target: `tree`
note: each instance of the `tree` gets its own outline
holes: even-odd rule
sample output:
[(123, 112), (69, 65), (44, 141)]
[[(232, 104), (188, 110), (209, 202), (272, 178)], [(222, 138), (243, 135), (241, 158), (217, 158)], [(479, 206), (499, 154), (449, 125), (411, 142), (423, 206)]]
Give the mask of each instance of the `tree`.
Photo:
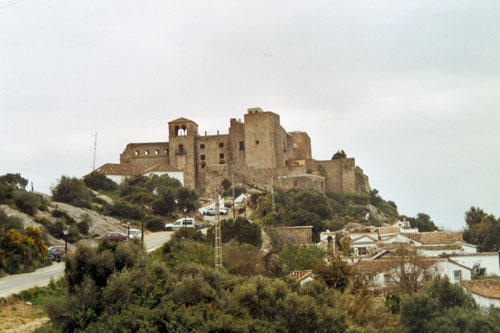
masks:
[(24, 190), (28, 183), (28, 180), (24, 178), (18, 173), (14, 174), (12, 173), (8, 173), (0, 177), (0, 183), (13, 188), (13, 189)]
[(332, 160), (341, 159), (343, 159), (347, 157), (346, 152), (345, 154), (344, 150), (340, 150), (338, 151), (332, 156)]
[(316, 265), (325, 259), (326, 253), (323, 249), (315, 245), (297, 244), (293, 244), (288, 242), (285, 246), (280, 252), (279, 256), (281, 260), (285, 266), (284, 271), (287, 272), (295, 270), (301, 270), (312, 269)]
[(119, 187), (118, 186), (115, 182), (110, 179), (103, 174), (97, 173), (98, 172), (94, 172), (84, 178), (83, 180), (87, 187), (88, 187), (96, 191), (101, 190), (108, 191), (112, 191)]
[(355, 287), (359, 287), (361, 284), (361, 282), (357, 276), (356, 272), (353, 267), (345, 262), (338, 256), (332, 256), (328, 258), (328, 263), (321, 262), (313, 267), (313, 271), (318, 280), (322, 281), (329, 287), (343, 291), (351, 284)]
[[(225, 219), (220, 222), (221, 226), (222, 242), (227, 243), (234, 239), (235, 240), (240, 243), (245, 243), (250, 244), (254, 246), (261, 247), (262, 241), (261, 229), (256, 223), (252, 223), (248, 220), (241, 217), (237, 217), (236, 219)], [(207, 239), (213, 240), (215, 236), (214, 235), (214, 226), (211, 226), (207, 232)]]
[(225, 245), (223, 251), (224, 259), (224, 263), (228, 268), (229, 272), (234, 274), (250, 276), (255, 274), (263, 268), (259, 266), (260, 260), (260, 249), (257, 247), (247, 243), (240, 243), (234, 239)]
[(52, 195), (53, 200), (70, 204), (74, 206), (81, 207), (90, 208), (93, 197), (91, 191), (87, 188), (82, 180), (75, 178), (71, 178), (66, 176), (62, 176), (59, 181), (57, 185), (51, 189)]
[(403, 246), (401, 246), (396, 249), (394, 259), (387, 262), (386, 270), (384, 272), (385, 277), (389, 280), (390, 287), (392, 291), (397, 293), (412, 294), (418, 292), (424, 286), (425, 282), (430, 280), (438, 271), (436, 264), (436, 260), (427, 258), (419, 255), (416, 249)]
[(500, 222), (494, 215), (485, 213), (481, 208), (471, 207), (471, 209), (465, 213), (465, 220), (467, 224), (467, 227), (464, 231), (464, 239), (473, 244), (479, 245), (479, 251), (498, 251), (500, 248)]

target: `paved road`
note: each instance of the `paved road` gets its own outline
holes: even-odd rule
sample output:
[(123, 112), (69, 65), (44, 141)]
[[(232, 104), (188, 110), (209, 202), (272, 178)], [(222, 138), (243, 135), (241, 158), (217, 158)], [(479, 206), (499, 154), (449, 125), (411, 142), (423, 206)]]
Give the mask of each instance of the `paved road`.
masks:
[[(52, 277), (54, 280), (64, 275), (64, 263), (54, 263), (53, 265), (41, 268), (33, 272), (29, 273), (11, 275), (0, 279), (0, 298), (10, 296), (8, 295), (19, 293), (20, 291), (32, 288), (36, 286), (42, 287), (48, 285)], [(150, 252), (159, 247), (170, 239), (173, 232), (168, 232), (158, 232), (145, 235), (146, 250)]]

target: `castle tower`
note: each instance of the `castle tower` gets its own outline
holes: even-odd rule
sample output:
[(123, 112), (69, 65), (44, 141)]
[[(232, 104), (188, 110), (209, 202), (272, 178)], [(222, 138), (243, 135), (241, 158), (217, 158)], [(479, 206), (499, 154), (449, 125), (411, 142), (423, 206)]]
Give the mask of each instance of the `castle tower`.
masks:
[(196, 189), (196, 146), (195, 141), (198, 134), (198, 125), (194, 122), (185, 118), (179, 118), (168, 123), (169, 129), (170, 164), (171, 166), (184, 171), (184, 182), (185, 186), (192, 189)]

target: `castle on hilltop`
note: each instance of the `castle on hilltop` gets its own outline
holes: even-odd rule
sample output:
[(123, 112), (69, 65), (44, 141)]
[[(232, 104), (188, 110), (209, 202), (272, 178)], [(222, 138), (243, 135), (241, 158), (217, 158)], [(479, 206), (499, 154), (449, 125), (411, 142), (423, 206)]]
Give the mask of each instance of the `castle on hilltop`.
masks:
[(250, 108), (244, 116), (244, 121), (231, 118), (228, 134), (202, 135), (198, 134), (198, 124), (184, 117), (168, 122), (169, 142), (133, 143), (128, 144), (120, 157), (120, 164), (106, 164), (95, 170), (118, 183), (122, 182), (125, 177), (136, 175), (167, 174), (178, 179), (188, 188), (195, 189), (201, 194), (212, 194), (224, 178), (233, 179), (235, 183), (240, 183), (260, 189), (268, 190), (273, 186), (280, 188), (309, 187), (323, 191), (346, 192), (366, 192), (370, 190), (368, 179), (361, 168), (356, 166), (354, 158), (345, 158), (321, 161), (313, 160), (311, 156), (311, 140), (307, 133), (296, 131), (287, 133), (280, 124), (280, 118), (278, 114), (257, 108)]

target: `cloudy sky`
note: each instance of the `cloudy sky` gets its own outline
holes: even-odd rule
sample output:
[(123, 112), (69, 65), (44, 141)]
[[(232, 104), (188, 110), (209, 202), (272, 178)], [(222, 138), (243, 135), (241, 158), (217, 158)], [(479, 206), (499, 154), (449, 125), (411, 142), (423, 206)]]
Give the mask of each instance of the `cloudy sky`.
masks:
[(168, 141), (167, 121), (183, 116), (198, 122), (201, 131), (228, 130), (229, 118), (242, 118), (247, 108), (256, 106), (278, 113), (285, 130), (307, 130), (312, 140), (313, 159), (329, 159), (339, 149), (345, 150), (369, 176), (372, 188), (377, 188), (384, 199), (396, 201), (401, 214), (413, 216), (420, 212), (428, 213), (439, 226), (456, 230), (464, 226), (463, 214), (472, 204), (500, 216), (500, 4), (499, 0), (341, 1), (254, 1), (35, 0), (0, 0), (0, 174), (19, 172), (34, 183), (35, 189), (47, 193), (61, 175), (80, 177), (91, 171), (93, 135), (97, 131), (97, 166), (107, 162), (116, 162), (128, 142)]

